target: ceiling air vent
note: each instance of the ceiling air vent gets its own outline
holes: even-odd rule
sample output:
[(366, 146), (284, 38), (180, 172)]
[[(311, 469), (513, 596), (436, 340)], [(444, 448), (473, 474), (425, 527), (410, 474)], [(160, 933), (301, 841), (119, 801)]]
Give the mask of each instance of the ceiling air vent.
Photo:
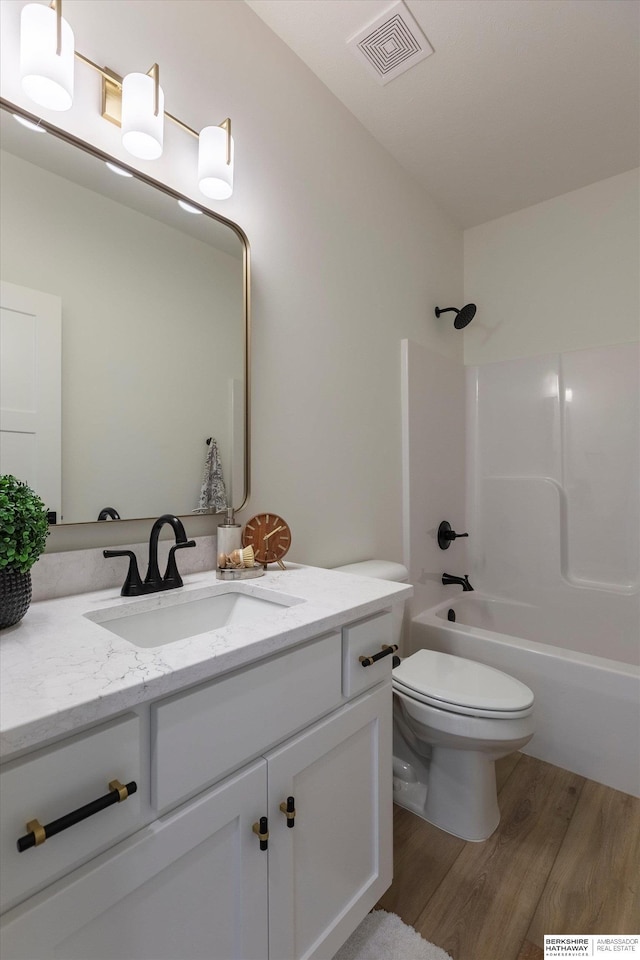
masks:
[(420, 61), (432, 54), (434, 50), (409, 12), (404, 3), (400, 0), (374, 21), (348, 41), (348, 45), (357, 57), (362, 61), (381, 84), (386, 84), (408, 70)]

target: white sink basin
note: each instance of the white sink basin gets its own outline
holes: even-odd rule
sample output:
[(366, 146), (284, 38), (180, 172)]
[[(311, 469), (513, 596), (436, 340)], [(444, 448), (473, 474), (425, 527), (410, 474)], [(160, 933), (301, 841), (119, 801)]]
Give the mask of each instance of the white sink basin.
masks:
[(183, 595), (177, 598), (161, 596), (166, 602), (149, 610), (140, 610), (138, 603), (84, 614), (88, 619), (137, 646), (150, 648), (160, 646), (234, 624), (249, 624), (271, 620), (289, 607), (302, 601), (284, 595), (263, 597), (231, 591), (203, 597), (198, 595), (188, 599)]

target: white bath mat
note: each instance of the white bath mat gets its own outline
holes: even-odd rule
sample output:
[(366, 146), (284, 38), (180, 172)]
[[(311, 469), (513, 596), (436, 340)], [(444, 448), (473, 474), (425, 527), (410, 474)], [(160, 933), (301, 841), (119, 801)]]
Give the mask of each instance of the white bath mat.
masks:
[(414, 929), (403, 922), (398, 915), (381, 910), (370, 912), (332, 960), (452, 960), (445, 951), (423, 939)]

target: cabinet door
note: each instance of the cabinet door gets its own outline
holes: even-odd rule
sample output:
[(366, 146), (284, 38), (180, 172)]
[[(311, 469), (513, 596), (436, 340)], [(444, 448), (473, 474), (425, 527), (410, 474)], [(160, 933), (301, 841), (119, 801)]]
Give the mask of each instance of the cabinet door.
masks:
[(232, 778), (161, 819), (5, 915), (0, 930), (2, 960), (206, 960), (264, 960), (267, 934), (267, 853), (261, 851), (251, 825), (263, 815), (266, 790), (266, 763), (261, 759)]
[[(269, 956), (275, 960), (307, 960), (332, 957), (390, 884), (392, 879), (392, 815), (391, 684), (386, 682), (268, 755), (269, 840)], [(293, 795), (296, 809), (295, 825), (290, 829), (279, 806)]]

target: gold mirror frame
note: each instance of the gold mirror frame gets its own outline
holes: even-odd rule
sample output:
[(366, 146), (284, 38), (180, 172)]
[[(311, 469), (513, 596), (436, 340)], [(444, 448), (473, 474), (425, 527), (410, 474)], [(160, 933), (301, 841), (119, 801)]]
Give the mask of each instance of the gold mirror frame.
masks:
[[(225, 217), (212, 211), (167, 185), (150, 177), (119, 159), (51, 124), (47, 121), (0, 97), (0, 108), (5, 111), (44, 128), (47, 133), (103, 162), (110, 162), (127, 171), (136, 179), (175, 200), (183, 202), (197, 208), (206, 216), (231, 229), (236, 235), (242, 246), (242, 305), (244, 321), (244, 389), (243, 393), (244, 407), (244, 441), (243, 445), (244, 473), (243, 495), (240, 504), (233, 504), (234, 511), (239, 511), (248, 503), (251, 490), (251, 419), (250, 414), (251, 392), (250, 376), (251, 364), (251, 281), (250, 246), (247, 236), (239, 225)], [(62, 529), (91, 525), (97, 526), (98, 521), (79, 521), (60, 525)], [(127, 518), (123, 522), (153, 519), (152, 517)], [(223, 516), (223, 513), (212, 514), (208, 516)], [(193, 518), (193, 514), (181, 516)]]

